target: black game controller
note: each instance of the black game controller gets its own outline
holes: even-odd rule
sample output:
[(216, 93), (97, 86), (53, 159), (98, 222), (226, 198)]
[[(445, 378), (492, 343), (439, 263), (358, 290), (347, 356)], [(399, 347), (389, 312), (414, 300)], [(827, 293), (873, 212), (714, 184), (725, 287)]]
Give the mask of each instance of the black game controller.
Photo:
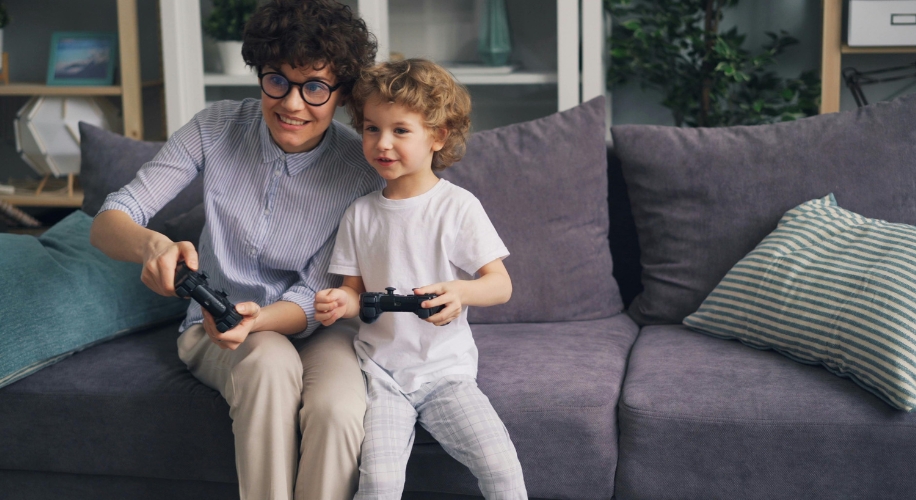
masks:
[(382, 312), (413, 312), (421, 319), (426, 319), (442, 310), (445, 307), (441, 305), (430, 308), (424, 308), (420, 305), (425, 301), (435, 298), (436, 294), (416, 295), (395, 295), (395, 287), (386, 287), (387, 293), (375, 292), (368, 292), (360, 294), (360, 309), (359, 316), (362, 321), (368, 324), (376, 321)]
[(175, 277), (175, 286), (176, 294), (182, 298), (192, 298), (212, 315), (214, 319), (219, 332), (224, 332), (236, 327), (243, 317), (236, 310), (233, 304), (228, 300), (225, 292), (212, 290), (208, 285), (208, 276), (202, 272), (198, 273), (189, 269), (182, 261), (176, 270)]

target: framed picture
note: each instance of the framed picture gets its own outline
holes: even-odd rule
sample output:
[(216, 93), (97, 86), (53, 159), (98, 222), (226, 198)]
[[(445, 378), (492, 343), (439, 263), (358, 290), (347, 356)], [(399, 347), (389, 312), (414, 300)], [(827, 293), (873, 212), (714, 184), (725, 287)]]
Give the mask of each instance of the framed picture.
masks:
[(115, 62), (117, 58), (118, 39), (116, 33), (96, 32), (55, 32), (52, 36), (47, 81), (47, 85), (113, 85)]

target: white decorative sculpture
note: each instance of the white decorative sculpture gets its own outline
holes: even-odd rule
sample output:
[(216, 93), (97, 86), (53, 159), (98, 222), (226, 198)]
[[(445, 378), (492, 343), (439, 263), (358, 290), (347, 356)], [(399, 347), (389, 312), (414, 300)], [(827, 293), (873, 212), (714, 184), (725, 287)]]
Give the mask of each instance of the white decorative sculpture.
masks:
[(118, 132), (122, 128), (117, 109), (107, 99), (96, 97), (71, 97), (39, 96), (31, 98), (18, 112), (14, 124), (17, 149), (24, 161), (41, 175), (59, 177), (79, 173), (80, 165), (80, 140), (78, 122), (83, 121), (101, 128)]

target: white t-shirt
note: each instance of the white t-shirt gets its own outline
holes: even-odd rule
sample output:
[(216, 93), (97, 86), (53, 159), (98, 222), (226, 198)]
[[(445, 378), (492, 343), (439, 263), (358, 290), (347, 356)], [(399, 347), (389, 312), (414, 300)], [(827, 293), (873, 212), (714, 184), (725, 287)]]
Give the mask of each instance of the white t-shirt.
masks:
[[(476, 197), (464, 189), (441, 178), (434, 187), (422, 195), (402, 200), (389, 200), (379, 190), (357, 199), (346, 211), (338, 232), (328, 272), (348, 276), (361, 276), (367, 291), (385, 293), (385, 287), (395, 287), (398, 295), (412, 295), (413, 289), (445, 281), (473, 279), (476, 272), (487, 263), (506, 257), (509, 253)], [(403, 312), (385, 312), (372, 324), (362, 323), (354, 345), (363, 370), (373, 376), (395, 382), (404, 393), (411, 393), (425, 383), (447, 375), (462, 374), (477, 377), (477, 352), (467, 320), (467, 306), (463, 306), (459, 318), (444, 326), (438, 327), (419, 318), (416, 314)]]

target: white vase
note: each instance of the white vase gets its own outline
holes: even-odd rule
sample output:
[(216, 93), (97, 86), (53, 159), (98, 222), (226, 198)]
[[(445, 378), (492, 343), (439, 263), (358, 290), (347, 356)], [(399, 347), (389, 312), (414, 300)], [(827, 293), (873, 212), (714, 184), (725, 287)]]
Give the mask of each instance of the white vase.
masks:
[(241, 54), (242, 45), (242, 41), (217, 41), (216, 43), (219, 53), (224, 74), (233, 75), (246, 75), (252, 71), (247, 67)]

